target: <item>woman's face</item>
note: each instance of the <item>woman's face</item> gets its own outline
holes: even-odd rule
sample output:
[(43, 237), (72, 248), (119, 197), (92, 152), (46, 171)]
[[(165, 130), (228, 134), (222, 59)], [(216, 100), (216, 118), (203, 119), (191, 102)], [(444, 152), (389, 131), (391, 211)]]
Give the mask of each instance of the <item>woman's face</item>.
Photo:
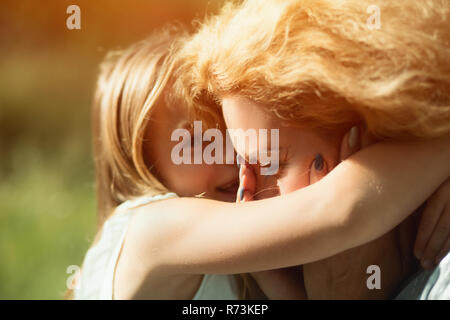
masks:
[[(259, 174), (260, 163), (252, 165), (257, 177), (257, 188), (255, 198), (259, 199), (269, 197), (278, 193), (285, 194), (306, 186), (310, 184), (310, 176), (309, 171), (317, 154), (321, 154), (324, 160), (324, 169), (329, 170), (337, 165), (339, 157), (339, 146), (344, 132), (333, 134), (322, 132), (320, 130), (295, 127), (280, 119), (257, 104), (245, 98), (234, 96), (222, 98), (223, 112), (224, 118), (228, 129), (267, 129), (269, 133), (271, 129), (279, 129), (279, 171), (273, 175), (264, 176)], [(257, 151), (246, 149), (241, 145), (235, 145), (237, 153), (246, 159), (250, 153)]]
[[(201, 194), (206, 198), (222, 201), (234, 202), (236, 198), (236, 194), (239, 183), (237, 165), (215, 164), (205, 164), (202, 160), (202, 164), (175, 164), (171, 156), (172, 150), (180, 141), (171, 141), (171, 137), (174, 130), (179, 129), (186, 129), (191, 131), (192, 123), (188, 119), (188, 113), (185, 108), (172, 106), (171, 107), (161, 106), (157, 106), (153, 112), (146, 132), (145, 153), (157, 176), (168, 189), (182, 197), (190, 197)], [(192, 145), (189, 146), (193, 156), (195, 148), (200, 148), (202, 152), (205, 145)], [(193, 142), (192, 131), (191, 136)]]

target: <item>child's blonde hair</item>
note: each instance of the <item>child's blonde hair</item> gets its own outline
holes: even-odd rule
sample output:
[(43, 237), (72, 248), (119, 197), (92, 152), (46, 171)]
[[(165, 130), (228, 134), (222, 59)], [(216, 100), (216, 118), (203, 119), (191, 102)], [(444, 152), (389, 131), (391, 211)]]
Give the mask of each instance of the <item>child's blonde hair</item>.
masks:
[[(407, 137), (424, 138), (440, 136), (450, 131), (450, 3), (446, 0), (422, 1), (320, 0), (269, 0), (265, 1), (245, 1), (241, 3), (227, 3), (218, 16), (213, 16), (200, 26), (199, 31), (183, 49), (184, 69), (178, 85), (192, 96), (192, 108), (206, 107), (197, 101), (198, 97), (213, 95), (218, 100), (225, 95), (241, 95), (261, 104), (284, 119), (291, 119), (298, 125), (331, 128), (347, 125), (355, 121), (364, 120), (370, 132), (379, 138), (396, 138)], [(375, 11), (367, 10), (375, 4), (380, 9), (380, 29), (370, 29), (370, 17)], [(212, 103), (211, 111), (217, 112), (217, 107)]]
[[(129, 48), (108, 53), (101, 65), (94, 98), (92, 117), (92, 124), (95, 168), (96, 172), (98, 223), (98, 229), (93, 245), (99, 240), (104, 221), (113, 213), (115, 208), (123, 201), (146, 194), (154, 195), (168, 191), (152, 173), (144, 158), (144, 141), (145, 131), (151, 110), (157, 104), (170, 102), (170, 96), (167, 90), (176, 61), (175, 54), (180, 46), (182, 35), (178, 29), (170, 27), (162, 31), (156, 32), (143, 41), (133, 44)], [(63, 298), (68, 299), (73, 299), (73, 289), (67, 289)]]
[(176, 54), (185, 35), (179, 28), (171, 27), (155, 33), (146, 39), (130, 46), (129, 48), (109, 53), (101, 65), (94, 101), (93, 116), (94, 157), (96, 169), (97, 192), (99, 219), (99, 226), (110, 215), (115, 207), (122, 202), (143, 195), (153, 195), (168, 192), (167, 188), (152, 173), (151, 164), (147, 163), (144, 157), (144, 140), (147, 124), (153, 107), (160, 104), (174, 103), (169, 87), (176, 62)]
[[(126, 49), (109, 53), (101, 65), (94, 101), (93, 112), (93, 124), (94, 156), (96, 171), (98, 210), (98, 226), (97, 241), (103, 223), (113, 212), (115, 207), (124, 201), (144, 195), (153, 195), (170, 192), (152, 172), (152, 166), (145, 158), (145, 143), (144, 139), (151, 113), (153, 107), (161, 104), (182, 105), (183, 101), (173, 86), (174, 76), (178, 64), (177, 55), (187, 34), (178, 27), (171, 27), (155, 33), (146, 39), (135, 44)], [(238, 285), (240, 289), (240, 298), (244, 299), (248, 296), (247, 289), (252, 283), (251, 279), (237, 275)], [(66, 298), (71, 298), (72, 293), (69, 289), (66, 294)], [(206, 113), (202, 117), (209, 117)]]

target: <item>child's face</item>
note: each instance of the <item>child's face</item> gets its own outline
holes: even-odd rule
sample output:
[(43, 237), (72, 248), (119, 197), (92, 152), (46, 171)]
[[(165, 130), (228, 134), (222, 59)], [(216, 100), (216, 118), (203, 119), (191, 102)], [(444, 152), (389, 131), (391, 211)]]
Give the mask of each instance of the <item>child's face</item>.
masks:
[[(202, 160), (202, 164), (175, 164), (171, 158), (171, 154), (173, 147), (177, 145), (180, 141), (171, 141), (172, 132), (177, 129), (186, 129), (190, 130), (192, 122), (189, 121), (187, 110), (181, 107), (175, 107), (157, 106), (152, 114), (146, 135), (145, 150), (149, 163), (153, 165), (157, 176), (169, 190), (176, 193), (182, 197), (190, 197), (204, 193), (204, 197), (207, 198), (221, 201), (234, 202), (236, 198), (236, 194), (239, 182), (237, 165), (215, 164), (207, 165)], [(198, 146), (202, 148), (205, 146)]]
[[(255, 198), (258, 199), (269, 197), (274, 195), (278, 192), (282, 194), (288, 193), (309, 185), (310, 178), (309, 171), (318, 152), (323, 156), (327, 170), (333, 168), (337, 163), (339, 155), (339, 150), (340, 142), (344, 133), (326, 134), (317, 130), (296, 127), (282, 121), (274, 115), (268, 112), (257, 104), (247, 99), (240, 97), (233, 96), (222, 99), (224, 119), (228, 128), (233, 129), (240, 128), (244, 130), (253, 129), (279, 129), (279, 170), (275, 175), (267, 176), (260, 175), (259, 164), (253, 165), (257, 178), (257, 188)], [(247, 159), (247, 156), (241, 146), (237, 146), (237, 153)]]

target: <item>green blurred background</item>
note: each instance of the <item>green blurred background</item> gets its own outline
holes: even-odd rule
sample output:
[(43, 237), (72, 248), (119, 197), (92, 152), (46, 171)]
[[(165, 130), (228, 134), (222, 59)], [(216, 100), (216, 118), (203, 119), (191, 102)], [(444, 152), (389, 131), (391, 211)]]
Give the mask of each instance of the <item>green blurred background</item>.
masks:
[[(215, 12), (220, 5), (220, 1), (192, 0), (94, 0), (47, 0), (43, 1), (27, 0), (2, 0), (0, 6), (0, 299), (61, 299), (66, 289), (66, 281), (70, 275), (66, 271), (70, 265), (81, 265), (84, 255), (95, 235), (96, 229), (96, 209), (90, 131), (90, 111), (98, 64), (108, 50), (124, 47), (143, 38), (154, 29), (176, 20), (190, 27), (192, 19), (201, 19), (206, 13)], [(81, 10), (81, 30), (68, 30), (66, 26), (67, 6), (77, 4)]]

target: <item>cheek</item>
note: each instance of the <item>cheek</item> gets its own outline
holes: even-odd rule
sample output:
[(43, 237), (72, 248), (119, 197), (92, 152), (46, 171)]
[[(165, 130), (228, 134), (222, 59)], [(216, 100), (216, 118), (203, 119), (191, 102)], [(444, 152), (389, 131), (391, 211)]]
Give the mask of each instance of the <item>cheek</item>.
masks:
[(171, 165), (168, 171), (168, 180), (171, 191), (173, 191), (181, 196), (190, 196), (195, 195), (201, 193), (205, 191), (210, 173), (207, 166), (199, 165), (185, 165)]
[(286, 194), (294, 191), (300, 189), (309, 185), (309, 170), (305, 170), (301, 168), (295, 168), (287, 170), (286, 175), (278, 180), (278, 186), (281, 194)]
[(275, 176), (265, 176), (257, 175), (256, 178), (256, 185), (255, 200), (270, 198), (279, 195), (279, 189), (277, 185), (277, 180)]

